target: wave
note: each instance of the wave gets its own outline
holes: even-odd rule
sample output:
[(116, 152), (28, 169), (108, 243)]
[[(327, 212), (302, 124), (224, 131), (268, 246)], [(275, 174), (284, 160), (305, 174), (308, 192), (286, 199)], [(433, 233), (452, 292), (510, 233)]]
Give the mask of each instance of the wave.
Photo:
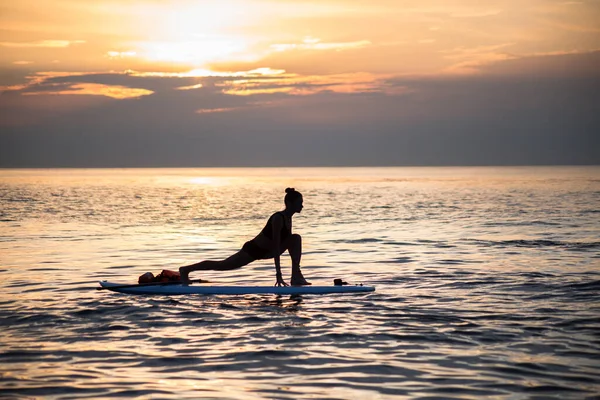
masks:
[(596, 281), (589, 282), (575, 283), (565, 285), (566, 290), (567, 289), (576, 289), (579, 291), (600, 291), (600, 280), (596, 280)]
[(513, 221), (491, 222), (486, 222), (482, 224), (483, 226), (490, 227), (517, 226), (560, 226), (562, 223), (546, 221), (538, 220), (534, 220), (532, 221)]
[(357, 244), (366, 243), (376, 243), (383, 242), (383, 240), (382, 239), (372, 238), (361, 238), (359, 239), (340, 239), (330, 240), (327, 242), (336, 243), (348, 243)]
[(559, 248), (575, 250), (584, 250), (600, 248), (600, 242), (573, 242), (553, 240), (537, 239), (525, 239), (503, 240), (498, 241), (471, 239), (466, 239), (466, 241), (477, 244), (484, 247), (509, 247), (532, 248)]

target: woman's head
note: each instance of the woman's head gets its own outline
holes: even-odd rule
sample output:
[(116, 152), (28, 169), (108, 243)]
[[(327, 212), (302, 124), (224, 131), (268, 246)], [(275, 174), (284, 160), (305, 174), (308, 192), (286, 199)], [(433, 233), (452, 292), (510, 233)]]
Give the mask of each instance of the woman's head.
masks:
[(286, 194), (284, 200), (286, 208), (292, 209), (295, 212), (301, 212), (303, 205), (303, 197), (301, 193), (297, 191), (293, 188), (286, 188)]

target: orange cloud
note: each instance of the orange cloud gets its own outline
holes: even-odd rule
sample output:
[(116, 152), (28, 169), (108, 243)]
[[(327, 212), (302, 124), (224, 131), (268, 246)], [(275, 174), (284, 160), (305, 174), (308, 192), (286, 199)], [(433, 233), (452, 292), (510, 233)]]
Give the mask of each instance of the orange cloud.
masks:
[(195, 112), (199, 114), (216, 113), (227, 112), (232, 111), (236, 109), (235, 107), (232, 107), (228, 108), (217, 108), (203, 109), (199, 109)]
[(248, 77), (271, 76), (281, 75), (286, 73), (286, 71), (281, 69), (274, 69), (263, 67), (245, 71), (214, 71), (206, 69), (195, 69), (184, 72), (143, 72), (131, 70), (125, 71), (126, 74), (131, 76), (148, 77), (162, 77), (185, 78), (194, 77), (198, 78), (211, 77)]
[(488, 65), (496, 62), (508, 60), (516, 58), (516, 56), (500, 50), (513, 45), (515, 43), (503, 43), (494, 45), (473, 47), (470, 48), (464, 47), (455, 48), (444, 52), (446, 60), (450, 60), (454, 63), (446, 68), (443, 72), (450, 73), (466, 73), (468, 74), (478, 72), (482, 66)]
[(138, 54), (134, 51), (126, 51), (122, 52), (116, 51), (109, 51), (106, 53), (108, 57), (112, 58), (116, 58), (133, 57), (137, 55)]
[(180, 87), (175, 88), (178, 90), (190, 90), (199, 89), (203, 87), (205, 85), (201, 84), (197, 84), (193, 85)]
[(70, 40), (40, 40), (42, 41), (26, 42), (0, 42), (0, 46), (6, 47), (19, 48), (34, 48), (38, 47), (43, 48), (63, 48), (68, 47), (74, 44), (82, 44), (87, 42), (83, 40), (68, 41)]
[(295, 74), (286, 74), (279, 77), (269, 77), (250, 79), (231, 79), (215, 85), (219, 87), (224, 87), (223, 93), (232, 95), (245, 96), (260, 94), (286, 93), (292, 95), (309, 95), (322, 92), (351, 93), (380, 92), (390, 94), (400, 94), (396, 88), (387, 87), (383, 81), (389, 76), (384, 76), (366, 73), (355, 73), (353, 74), (340, 74), (320, 76), (303, 76)]
[(269, 47), (273, 50), (279, 52), (295, 50), (334, 50), (339, 51), (343, 50), (360, 48), (368, 46), (372, 44), (369, 40), (364, 40), (349, 42), (344, 42), (322, 43), (321, 39), (309, 37), (306, 37), (302, 43), (282, 44), (274, 44)]
[(132, 88), (115, 85), (109, 85), (90, 83), (80, 83), (69, 86), (67, 89), (59, 89), (55, 91), (49, 90), (51, 91), (26, 92), (22, 95), (89, 95), (104, 96), (116, 99), (138, 98), (144, 96), (152, 94), (154, 92), (146, 89)]

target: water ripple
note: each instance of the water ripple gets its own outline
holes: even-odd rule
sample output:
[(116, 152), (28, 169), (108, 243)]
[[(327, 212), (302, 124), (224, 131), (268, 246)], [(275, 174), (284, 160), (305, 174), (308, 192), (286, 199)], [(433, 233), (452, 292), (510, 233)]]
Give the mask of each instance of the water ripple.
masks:
[[(478, 178), (477, 168), (431, 177), (436, 168), (412, 178), (410, 168), (369, 172), (369, 179), (295, 176), (295, 185), (305, 192), (305, 211), (293, 221), (304, 239), (303, 269), (314, 283), (329, 284), (335, 278), (377, 285), (377, 292), (354, 296), (130, 296), (94, 290), (99, 279), (130, 282), (146, 271), (158, 272), (206, 258), (221, 258), (238, 249), (280, 204), (281, 187), (289, 186), (287, 179), (271, 177), (271, 169), (258, 178), (232, 179), (221, 185), (196, 185), (189, 181), (211, 171), (183, 170), (28, 172), (32, 179), (0, 181), (0, 255), (0, 397), (69, 399), (92, 398), (346, 399), (353, 398), (465, 399), (490, 397), (499, 399), (594, 398), (600, 391), (600, 339), (600, 286), (598, 222), (590, 216), (597, 213), (597, 172), (585, 170), (520, 171), (517, 177), (499, 168)], [(272, 263), (258, 262), (234, 272), (198, 274), (218, 284), (275, 283)], [(289, 261), (283, 257), (284, 271), (289, 278)]]

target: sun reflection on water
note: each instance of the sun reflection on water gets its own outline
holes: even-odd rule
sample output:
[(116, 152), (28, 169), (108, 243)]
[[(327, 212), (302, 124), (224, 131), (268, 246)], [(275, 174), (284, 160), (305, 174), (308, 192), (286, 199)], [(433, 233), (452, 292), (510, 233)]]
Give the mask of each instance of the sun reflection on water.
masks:
[(200, 185), (210, 185), (221, 184), (224, 182), (221, 180), (216, 179), (218, 178), (208, 177), (197, 177), (190, 179), (189, 183)]

